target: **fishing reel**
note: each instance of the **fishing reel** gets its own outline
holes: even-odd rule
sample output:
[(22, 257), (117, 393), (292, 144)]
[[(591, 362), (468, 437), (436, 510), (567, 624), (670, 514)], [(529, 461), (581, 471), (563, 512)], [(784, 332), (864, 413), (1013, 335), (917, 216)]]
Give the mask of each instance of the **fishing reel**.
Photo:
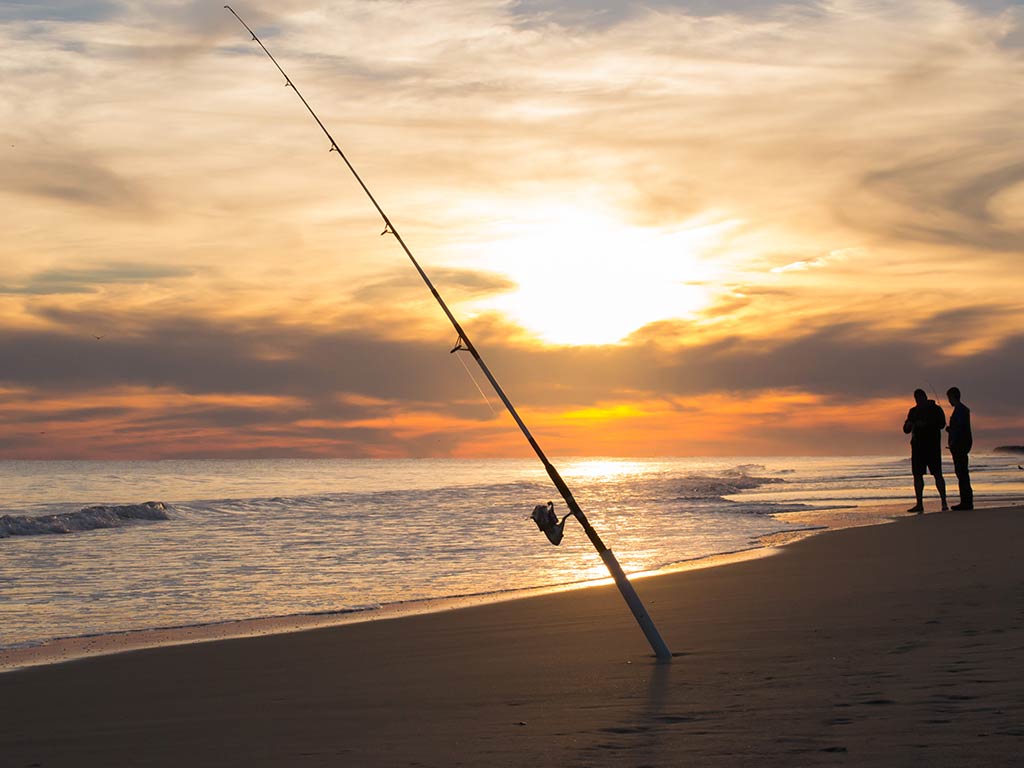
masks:
[(545, 505), (536, 505), (530, 517), (553, 545), (557, 546), (561, 543), (564, 533), (564, 527), (566, 519), (573, 514), (570, 510), (560, 521), (554, 510), (554, 503), (550, 501)]

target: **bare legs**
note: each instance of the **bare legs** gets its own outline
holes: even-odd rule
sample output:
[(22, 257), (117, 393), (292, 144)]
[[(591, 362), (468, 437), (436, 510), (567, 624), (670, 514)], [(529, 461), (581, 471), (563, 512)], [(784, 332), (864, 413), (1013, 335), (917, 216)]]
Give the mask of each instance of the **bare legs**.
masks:
[(934, 474), (935, 484), (941, 499), (941, 509), (946, 512), (949, 509), (946, 496), (946, 486), (944, 478), (940, 471)]
[[(923, 474), (914, 474), (914, 487), (916, 499), (916, 505), (907, 511), (910, 512), (923, 513), (923, 502), (924, 480)], [(941, 503), (941, 509), (946, 512), (949, 509), (946, 496), (946, 486), (944, 478), (941, 472), (933, 473), (937, 491), (940, 495)]]

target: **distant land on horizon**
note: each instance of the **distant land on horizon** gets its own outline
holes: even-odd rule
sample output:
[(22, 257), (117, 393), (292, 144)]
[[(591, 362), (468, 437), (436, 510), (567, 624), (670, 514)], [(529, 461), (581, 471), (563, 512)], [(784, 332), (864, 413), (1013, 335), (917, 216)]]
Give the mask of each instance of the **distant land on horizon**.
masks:
[(1007, 445), (1003, 446), (998, 446), (994, 448), (994, 452), (1007, 453), (1020, 453), (1024, 454), (1024, 445)]

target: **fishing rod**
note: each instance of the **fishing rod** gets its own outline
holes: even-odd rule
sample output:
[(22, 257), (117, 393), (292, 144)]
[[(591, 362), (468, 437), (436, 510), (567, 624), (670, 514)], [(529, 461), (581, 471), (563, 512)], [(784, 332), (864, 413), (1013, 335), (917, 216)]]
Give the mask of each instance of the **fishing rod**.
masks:
[(330, 152), (336, 152), (356, 180), (383, 220), (384, 228), (380, 235), (390, 234), (394, 237), (432, 294), (457, 333), (456, 343), (451, 352), (466, 351), (470, 353), (534, 451), (573, 516), (577, 519), (606, 566), (659, 661), (666, 662), (671, 661), (672, 655), (632, 585), (626, 576), (613, 552), (607, 548), (575, 499), (571, 491), (555, 467), (549, 460), (484, 361), (478, 351), (421, 266), (390, 219), (321, 120), (284, 70), (253, 30), (228, 4), (225, 9), (229, 10), (267, 55), (284, 78), (286, 86), (293, 90), (330, 142)]

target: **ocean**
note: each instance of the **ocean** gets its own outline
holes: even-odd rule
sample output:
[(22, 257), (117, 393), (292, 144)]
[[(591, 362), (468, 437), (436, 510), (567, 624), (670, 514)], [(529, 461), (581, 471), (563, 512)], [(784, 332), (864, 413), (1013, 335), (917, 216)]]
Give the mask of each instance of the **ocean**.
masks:
[[(548, 589), (588, 583), (608, 575), (579, 525), (570, 518), (562, 546), (553, 547), (528, 517), (534, 506), (554, 499), (559, 515), (566, 511), (537, 460), (343, 460), (268, 460), (62, 461), (0, 461), (0, 649), (38, 645), (57, 639), (265, 618), (311, 615), (373, 617), (387, 607), (429, 601), (436, 608), (465, 596), (510, 597), (532, 588)], [(907, 457), (773, 458), (571, 458), (554, 460), (593, 525), (629, 574), (657, 571), (715, 555), (754, 549), (803, 531), (882, 521), (878, 506), (913, 502)], [(972, 457), (977, 504), (990, 506), (1024, 498), (1024, 473), (1017, 469), (1018, 456), (981, 454)], [(938, 501), (929, 478), (925, 508), (937, 511)], [(956, 501), (956, 481), (949, 470), (950, 501)], [(137, 507), (150, 500), (166, 506)]]

